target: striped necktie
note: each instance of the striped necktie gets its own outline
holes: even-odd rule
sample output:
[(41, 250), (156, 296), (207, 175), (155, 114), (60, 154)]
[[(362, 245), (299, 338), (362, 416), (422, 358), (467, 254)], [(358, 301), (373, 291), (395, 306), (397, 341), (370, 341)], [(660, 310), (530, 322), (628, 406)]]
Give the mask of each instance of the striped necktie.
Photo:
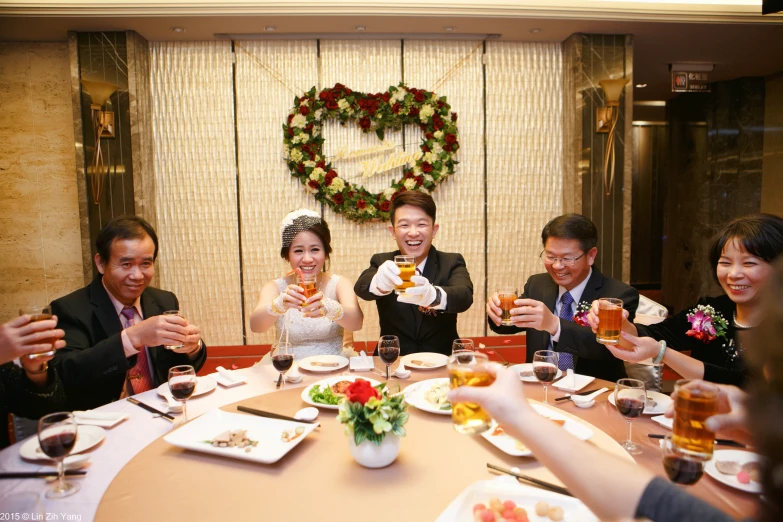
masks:
[[(560, 310), (558, 315), (561, 320), (573, 321), (573, 314), (572, 305), (574, 302), (573, 298), (570, 293), (567, 291), (561, 296), (560, 303), (561, 303)], [(560, 370), (574, 369), (574, 356), (570, 353), (564, 352), (558, 352), (558, 366)]]
[[(131, 385), (134, 395), (152, 389), (152, 379), (149, 368), (147, 350), (147, 346), (141, 348), (137, 355), (136, 365), (127, 372), (127, 380)], [(135, 309), (130, 306), (126, 306), (121, 313), (126, 319), (128, 327), (135, 325)]]

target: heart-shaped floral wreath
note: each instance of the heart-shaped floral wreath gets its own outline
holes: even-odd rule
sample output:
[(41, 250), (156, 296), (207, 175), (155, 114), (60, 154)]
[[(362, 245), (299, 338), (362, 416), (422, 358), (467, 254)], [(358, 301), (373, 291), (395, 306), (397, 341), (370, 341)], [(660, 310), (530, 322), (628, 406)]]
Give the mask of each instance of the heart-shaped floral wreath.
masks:
[[(456, 113), (451, 112), (445, 97), (438, 97), (432, 92), (400, 85), (396, 87), (390, 86), (387, 92), (371, 94), (358, 93), (338, 83), (317, 93), (314, 87), (303, 96), (295, 98), (293, 107), (284, 126), (284, 156), (292, 175), (300, 180), (319, 202), (327, 204), (335, 211), (354, 221), (388, 220), (392, 199), (402, 191), (417, 190), (429, 193), (448, 176), (454, 173), (455, 164), (454, 155), (459, 148)], [(422, 131), (421, 153), (413, 167), (404, 166), (402, 179), (393, 179), (390, 187), (379, 193), (373, 193), (340, 177), (323, 154), (324, 139), (321, 133), (323, 122), (330, 118), (337, 118), (343, 126), (349, 121), (354, 122), (366, 133), (373, 132), (383, 141), (386, 129), (400, 130), (405, 124), (418, 124)]]

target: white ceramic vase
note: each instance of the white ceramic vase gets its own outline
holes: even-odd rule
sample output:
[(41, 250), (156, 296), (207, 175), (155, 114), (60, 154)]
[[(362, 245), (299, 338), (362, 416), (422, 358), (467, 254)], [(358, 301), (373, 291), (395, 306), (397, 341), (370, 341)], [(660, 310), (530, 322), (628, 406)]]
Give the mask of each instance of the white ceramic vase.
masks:
[(401, 438), (394, 434), (388, 433), (379, 446), (372, 442), (365, 440), (357, 446), (353, 436), (348, 436), (350, 452), (355, 460), (361, 465), (368, 468), (381, 468), (390, 465), (397, 457), (400, 450)]

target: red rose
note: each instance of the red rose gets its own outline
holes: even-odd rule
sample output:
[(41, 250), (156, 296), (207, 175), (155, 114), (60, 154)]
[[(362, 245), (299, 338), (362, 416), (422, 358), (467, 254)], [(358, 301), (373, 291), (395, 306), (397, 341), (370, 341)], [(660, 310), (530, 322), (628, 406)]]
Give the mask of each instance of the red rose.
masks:
[(388, 212), (390, 210), (391, 204), (389, 201), (384, 201), (380, 203), (379, 208), (380, 210), (384, 212)]
[(423, 145), (421, 148), (423, 152), (430, 152), (431, 150), (427, 145)]
[(316, 156), (315, 152), (311, 151), (308, 153), (311, 161), (314, 161)]
[(432, 140), (434, 139), (434, 135), (431, 133), (427, 133), (426, 132), (425, 137), (428, 140)]
[(443, 150), (447, 152), (452, 152), (453, 148), (451, 144), (447, 144), (443, 146)]
[(287, 120), (288, 124), (290, 125), (294, 116), (293, 114), (289, 114)]
[(309, 144), (306, 144), (302, 146), (302, 150), (309, 153), (311, 150), (311, 148)]
[(414, 97), (415, 101), (419, 102), (420, 103), (424, 101), (425, 100), (425, 96), (424, 92), (420, 91), (419, 91), (415, 93)]
[(419, 109), (415, 107), (411, 107), (409, 111), (409, 116), (414, 117), (418, 116), (419, 114)]
[(404, 179), (410, 179), (414, 177), (413, 172), (412, 170), (406, 170), (404, 174)]
[(457, 121), (457, 114), (456, 112), (452, 112), (451, 115), (452, 121), (455, 122)]
[(445, 142), (449, 144), (452, 144), (456, 142), (458, 140), (457, 139), (456, 135), (452, 134), (447, 134), (445, 138)]
[(345, 93), (346, 95), (350, 95), (353, 91), (349, 88), (345, 88)]
[(400, 112), (401, 106), (399, 103), (395, 103), (392, 107), (392, 112), (396, 114)]
[(362, 199), (360, 199), (357, 203), (357, 208), (361, 209), (365, 209), (366, 207), (366, 202)]
[(339, 91), (346, 89), (344, 85), (340, 83), (336, 83), (333, 89)]
[(326, 176), (323, 183), (326, 186), (330, 186), (332, 182), (333, 178)]
[(407, 89), (410, 93), (415, 95), (418, 91), (418, 89), (414, 88), (410, 88), (408, 89)]
[(352, 191), (348, 191), (347, 194), (348, 198), (353, 198), (354, 196), (354, 192)]
[(365, 130), (366, 130), (370, 129), (371, 125), (371, 121), (369, 117), (365, 116), (360, 119), (359, 123), (361, 128)]
[(318, 188), (319, 190), (319, 183), (315, 180), (309, 180), (307, 184), (310, 187), (317, 190)]
[(342, 194), (340, 193), (336, 193), (332, 198), (335, 204), (339, 205), (343, 204), (344, 200), (344, 198)]
[(433, 166), (428, 162), (423, 162), (421, 166), (421, 170), (426, 173), (428, 173), (432, 172), (433, 168)]
[(385, 103), (387, 103), (389, 102), (391, 97), (390, 93), (386, 92), (384, 93), (383, 93), (381, 97)]
[(332, 169), (331, 169), (327, 172), (326, 176), (332, 178), (338, 177), (337, 176), (337, 172)]
[(305, 131), (309, 132), (313, 130), (314, 125), (311, 121), (305, 128)]
[(414, 178), (417, 184), (417, 186), (419, 186), (423, 185), (424, 181), (424, 178), (421, 176), (417, 176)]
[(321, 168), (325, 168), (325, 163), (324, 161), (320, 161), (316, 163), (316, 167)]
[(433, 116), (433, 126), (435, 130), (439, 130), (443, 128), (444, 125), (442, 119), (437, 114)]
[(309, 114), (310, 110), (307, 106), (303, 105), (300, 105), (299, 109), (299, 113), (302, 115), (306, 116)]
[(329, 96), (329, 90), (325, 90), (319, 93), (319, 99), (323, 101), (327, 101), (330, 97)]
[(336, 101), (332, 100), (328, 100), (325, 105), (327, 109), (331, 110), (335, 110), (339, 108), (339, 107)]
[(294, 135), (293, 128), (289, 127), (288, 126), (287, 133), (289, 137), (293, 137)]
[(361, 379), (356, 379), (353, 383), (348, 386), (346, 390), (346, 397), (349, 402), (357, 402), (363, 405), (372, 397), (379, 398), (381, 397), (380, 393), (368, 381)]
[(437, 104), (437, 106), (439, 109), (443, 107), (444, 106), (444, 102), (440, 101), (438, 101)]
[(300, 174), (304, 174), (305, 172), (305, 167), (303, 163), (299, 163), (297, 166), (297, 169)]

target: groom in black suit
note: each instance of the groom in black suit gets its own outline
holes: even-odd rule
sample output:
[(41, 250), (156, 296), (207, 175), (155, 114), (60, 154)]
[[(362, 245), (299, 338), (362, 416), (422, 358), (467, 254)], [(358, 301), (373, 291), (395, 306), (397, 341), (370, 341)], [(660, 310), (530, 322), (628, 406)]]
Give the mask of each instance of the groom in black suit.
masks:
[[(457, 253), (440, 252), (430, 245), (440, 226), (435, 224), (436, 206), (431, 196), (417, 191), (408, 191), (398, 195), (392, 202), (390, 231), (400, 250), (372, 255), (369, 267), (361, 275), (354, 286), (355, 294), (365, 300), (376, 300), (382, 335), (396, 335), (400, 341), (402, 355), (420, 352), (434, 352), (450, 355), (453, 340), (459, 337), (456, 326), (458, 313), (468, 310), (473, 301), (473, 287), (463, 256)], [(394, 292), (395, 286), (401, 284), (400, 271), (394, 261), (394, 255), (415, 255), (416, 273), (411, 279), (416, 285), (398, 296)]]
[[(65, 332), (66, 347), (58, 350), (53, 362), (63, 382), (71, 409), (86, 410), (117, 400), (123, 396), (147, 391), (167, 381), (169, 367), (190, 364), (198, 371), (206, 361), (206, 349), (201, 340), (199, 327), (176, 315), (163, 315), (163, 311), (179, 309), (179, 303), (174, 293), (149, 287), (154, 271), (154, 264), (158, 251), (157, 235), (149, 223), (138, 217), (119, 217), (110, 222), (99, 232), (96, 243), (97, 253), (94, 259), (99, 273), (89, 285), (51, 303), (52, 311), (59, 317), (59, 325)], [(166, 350), (162, 345), (176, 348)]]
[(527, 362), (532, 362), (535, 350), (554, 350), (560, 353), (560, 369), (572, 368), (577, 373), (613, 381), (626, 376), (623, 361), (613, 359), (612, 355), (603, 345), (598, 343), (592, 330), (573, 321), (579, 303), (589, 303), (601, 297), (621, 298), (632, 322), (640, 298), (636, 289), (618, 280), (604, 276), (593, 266), (597, 252), (597, 228), (588, 218), (577, 214), (567, 214), (553, 219), (542, 230), (543, 251), (540, 256), (548, 273), (532, 275), (525, 284), (523, 293), (514, 303), (516, 307), (511, 310), (513, 326), (500, 326), (502, 313), (497, 293), (489, 297), (487, 304), (488, 324), (493, 331), (503, 334), (526, 332)]

